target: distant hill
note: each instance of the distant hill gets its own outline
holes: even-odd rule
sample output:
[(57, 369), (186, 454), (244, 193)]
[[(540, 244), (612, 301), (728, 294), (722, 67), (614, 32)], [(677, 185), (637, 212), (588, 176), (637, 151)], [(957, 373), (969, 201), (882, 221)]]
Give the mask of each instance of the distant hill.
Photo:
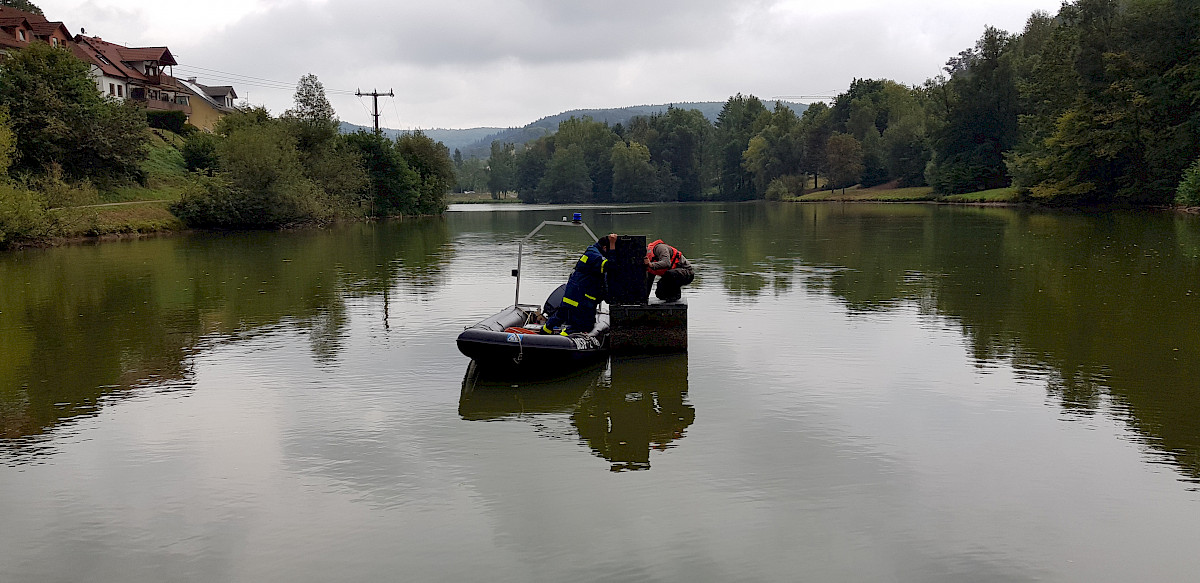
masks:
[[(504, 128), (472, 128), (470, 129), (436, 129), (420, 130), (425, 134), (435, 140), (443, 143), (453, 152), (456, 148), (460, 150), (482, 140), (488, 136), (504, 131)], [(373, 131), (372, 127), (362, 126), (341, 122), (341, 132), (346, 133), (351, 133), (361, 130), (369, 132)], [(382, 132), (390, 138), (394, 139), (407, 131), (385, 128), (381, 128)]]
[[(545, 117), (519, 128), (487, 128), (422, 130), (426, 135), (445, 144), (452, 153), (457, 148), (465, 158), (485, 158), (489, 156), (491, 143), (495, 141), (520, 145), (557, 131), (559, 123), (573, 117), (589, 116), (594, 120), (612, 125), (619, 123), (625, 125), (634, 117), (651, 115), (664, 112), (671, 106), (681, 109), (695, 109), (700, 111), (706, 118), (715, 123), (726, 102), (690, 102), (656, 105), (644, 105), (606, 109), (587, 109), (573, 110)], [(342, 132), (353, 132), (361, 129), (371, 132), (371, 128), (342, 122)], [(807, 108), (806, 104), (783, 101), (799, 115)], [(384, 133), (393, 139), (406, 131), (383, 128)], [(774, 101), (764, 103), (773, 108)]]

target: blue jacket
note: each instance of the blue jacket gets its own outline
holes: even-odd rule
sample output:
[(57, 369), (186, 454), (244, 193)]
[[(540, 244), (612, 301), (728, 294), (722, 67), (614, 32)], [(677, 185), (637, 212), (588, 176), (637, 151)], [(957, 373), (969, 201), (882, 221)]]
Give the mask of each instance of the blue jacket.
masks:
[(599, 302), (605, 299), (606, 288), (605, 283), (606, 264), (608, 260), (596, 245), (592, 244), (578, 260), (571, 275), (568, 280), (564, 295), (563, 302), (573, 307), (577, 307), (582, 304), (594, 307)]

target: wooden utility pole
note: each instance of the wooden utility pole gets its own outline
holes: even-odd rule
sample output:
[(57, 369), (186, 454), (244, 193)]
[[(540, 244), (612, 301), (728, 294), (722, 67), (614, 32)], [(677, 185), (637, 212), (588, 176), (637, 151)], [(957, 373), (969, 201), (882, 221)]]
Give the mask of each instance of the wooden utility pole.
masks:
[(395, 97), (391, 89), (386, 93), (382, 93), (375, 91), (368, 93), (364, 93), (357, 90), (355, 95), (360, 97), (365, 96), (373, 96), (373, 107), (374, 129), (375, 133), (379, 135), (380, 131), (379, 118), (380, 116), (378, 104), (378, 98), (381, 96)]

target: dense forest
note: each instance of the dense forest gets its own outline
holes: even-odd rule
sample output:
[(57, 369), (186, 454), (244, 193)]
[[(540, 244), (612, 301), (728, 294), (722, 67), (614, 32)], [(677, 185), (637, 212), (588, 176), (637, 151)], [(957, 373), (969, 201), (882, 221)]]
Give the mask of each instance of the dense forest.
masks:
[(516, 191), (524, 201), (555, 203), (654, 201), (784, 199), (818, 187), (930, 185), (939, 194), (965, 193), (1015, 185), (1022, 200), (1055, 206), (1200, 204), (1200, 4), (1189, 0), (1081, 0), (1064, 4), (1056, 15), (1034, 12), (1019, 35), (988, 27), (976, 44), (949, 59), (941, 76), (911, 87), (887, 80), (857, 79), (830, 104), (816, 103), (799, 115), (791, 108), (740, 95), (729, 98), (714, 124), (698, 111), (678, 108), (612, 125), (584, 116), (561, 121), (556, 132), (523, 145), (494, 143), (483, 175), (482, 164), (472, 167), (474, 183), (485, 181), (493, 192)]

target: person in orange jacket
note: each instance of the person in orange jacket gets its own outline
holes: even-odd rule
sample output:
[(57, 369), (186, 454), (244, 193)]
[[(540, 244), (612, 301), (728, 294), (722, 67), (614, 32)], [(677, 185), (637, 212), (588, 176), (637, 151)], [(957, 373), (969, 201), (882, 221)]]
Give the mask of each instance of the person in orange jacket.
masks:
[(691, 283), (694, 279), (694, 271), (691, 265), (680, 251), (659, 239), (648, 245), (645, 263), (647, 271), (646, 284), (646, 291), (647, 297), (656, 275), (660, 277), (655, 293), (656, 297), (664, 301), (675, 301), (681, 298), (681, 287)]

